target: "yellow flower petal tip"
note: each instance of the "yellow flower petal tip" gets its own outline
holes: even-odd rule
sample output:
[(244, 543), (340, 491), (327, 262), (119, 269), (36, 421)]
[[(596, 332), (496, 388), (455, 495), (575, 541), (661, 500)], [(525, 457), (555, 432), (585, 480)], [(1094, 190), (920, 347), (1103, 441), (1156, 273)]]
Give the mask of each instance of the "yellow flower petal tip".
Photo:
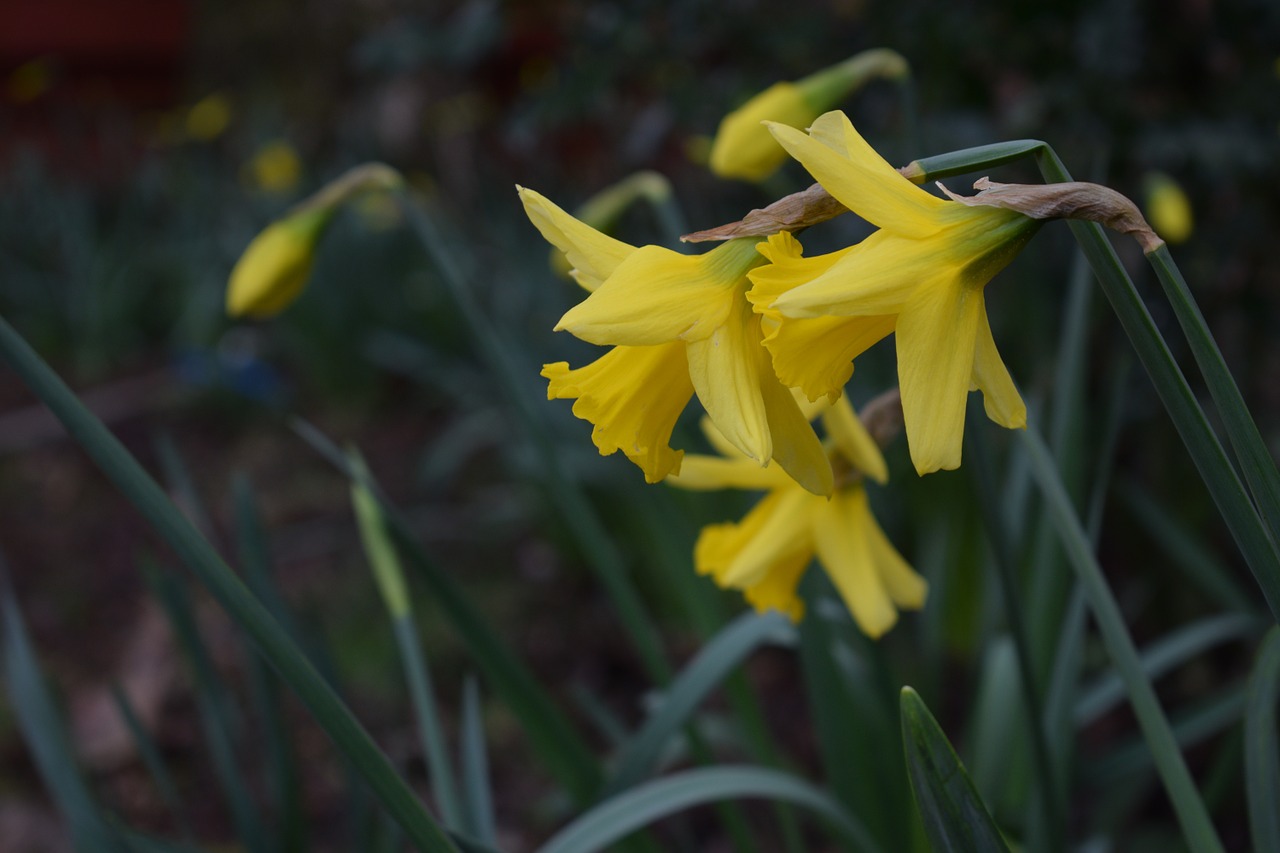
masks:
[(1147, 218), (1158, 235), (1171, 245), (1184, 242), (1192, 235), (1194, 224), (1190, 201), (1181, 187), (1172, 177), (1160, 172), (1152, 172), (1146, 176), (1144, 182), (1146, 187), (1145, 212)]
[(231, 272), (226, 293), (226, 311), (229, 316), (263, 319), (276, 315), (294, 301), (304, 288), (311, 272), (316, 244), (331, 216), (331, 211), (320, 210), (303, 213), (272, 223), (252, 240)]

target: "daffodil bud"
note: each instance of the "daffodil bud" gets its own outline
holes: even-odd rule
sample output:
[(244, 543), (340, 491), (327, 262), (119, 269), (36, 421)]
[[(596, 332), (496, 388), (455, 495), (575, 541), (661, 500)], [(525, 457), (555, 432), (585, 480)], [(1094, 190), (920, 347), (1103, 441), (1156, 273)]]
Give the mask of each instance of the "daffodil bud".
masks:
[(909, 66), (902, 56), (891, 50), (877, 49), (863, 52), (843, 62), (798, 81), (777, 83), (757, 95), (723, 119), (712, 144), (710, 167), (717, 176), (760, 182), (774, 173), (786, 158), (786, 153), (774, 140), (762, 122), (770, 121), (796, 128), (803, 128), (850, 94), (876, 78), (899, 79), (909, 75)]
[(1146, 213), (1155, 231), (1169, 243), (1178, 244), (1190, 237), (1193, 229), (1193, 217), (1190, 204), (1186, 195), (1178, 183), (1168, 175), (1158, 172), (1151, 172), (1146, 177)]
[(226, 294), (226, 310), (229, 316), (259, 319), (271, 317), (283, 310), (300, 294), (310, 276), (316, 248), (329, 222), (342, 204), (353, 196), (367, 190), (393, 190), (404, 183), (398, 173), (383, 164), (365, 164), (348, 172), (293, 209), (290, 213), (270, 225), (253, 239), (232, 270)]

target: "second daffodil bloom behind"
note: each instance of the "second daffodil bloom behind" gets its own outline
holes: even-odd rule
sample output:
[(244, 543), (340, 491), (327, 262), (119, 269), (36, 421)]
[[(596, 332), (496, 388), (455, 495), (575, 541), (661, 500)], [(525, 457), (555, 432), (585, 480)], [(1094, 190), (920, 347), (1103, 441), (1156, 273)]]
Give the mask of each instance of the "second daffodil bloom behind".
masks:
[(809, 398), (838, 396), (853, 369), (848, 361), (878, 340), (895, 332), (905, 426), (913, 462), (920, 474), (960, 465), (966, 395), (971, 388), (982, 389), (988, 416), (1005, 427), (1025, 428), (1026, 409), (992, 339), (984, 299), (984, 285), (1010, 261), (1037, 230), (1038, 222), (1018, 212), (992, 207), (973, 207), (933, 196), (904, 178), (863, 140), (843, 113), (831, 112), (816, 119), (808, 134), (777, 124), (769, 124), (774, 136), (834, 198), (879, 229), (861, 243), (831, 255), (803, 259), (799, 244), (789, 235), (777, 235), (763, 248), (773, 265), (753, 271), (753, 301), (772, 327), (765, 341), (782, 381), (803, 389)]
[(680, 474), (669, 479), (673, 485), (698, 490), (732, 488), (765, 490), (766, 494), (740, 522), (710, 525), (703, 530), (695, 546), (696, 571), (710, 575), (721, 587), (739, 589), (758, 611), (777, 610), (798, 621), (805, 608), (796, 591), (801, 577), (816, 555), (861, 629), (875, 639), (895, 625), (899, 608), (918, 609), (923, 605), (928, 586), (892, 546), (871, 513), (863, 480), (864, 475), (883, 483), (888, 475), (880, 451), (843, 397), (822, 414), (839, 482), (830, 500), (808, 493), (775, 467), (761, 468), (744, 457), (709, 424), (705, 425), (707, 436), (723, 457), (686, 456)]
[(585, 368), (572, 369), (564, 362), (545, 365), (542, 375), (549, 380), (548, 397), (575, 399), (574, 414), (594, 424), (593, 439), (602, 455), (622, 450), (653, 483), (680, 469), (682, 453), (668, 446), (677, 418), (695, 393), (726, 440), (761, 467), (772, 460), (807, 489), (823, 496), (831, 492), (833, 477), (824, 449), (789, 391), (775, 378), (763, 346), (760, 322), (746, 298), (748, 270), (763, 263), (752, 239), (731, 241), (701, 256), (687, 256), (656, 246), (634, 247), (594, 230), (532, 190), (518, 188), (527, 214), (546, 239), (567, 255), (575, 278), (590, 295), (563, 316), (556, 328), (592, 343), (614, 347)]

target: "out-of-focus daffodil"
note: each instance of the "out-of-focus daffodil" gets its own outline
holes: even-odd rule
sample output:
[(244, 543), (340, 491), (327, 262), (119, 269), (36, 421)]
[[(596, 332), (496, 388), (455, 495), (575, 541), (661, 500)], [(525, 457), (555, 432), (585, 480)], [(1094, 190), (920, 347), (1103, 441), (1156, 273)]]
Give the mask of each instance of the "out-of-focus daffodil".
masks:
[(795, 128), (804, 128), (815, 118), (874, 78), (899, 79), (909, 74), (909, 66), (899, 54), (886, 48), (862, 52), (846, 61), (796, 82), (777, 83), (755, 96), (723, 119), (711, 146), (709, 164), (713, 172), (722, 177), (760, 181), (772, 175), (786, 159), (786, 153), (769, 134), (761, 122), (773, 121)]
[(775, 609), (798, 621), (805, 609), (796, 591), (799, 580), (815, 556), (831, 578), (860, 628), (871, 637), (879, 637), (896, 623), (899, 608), (917, 609), (923, 605), (928, 587), (890, 543), (872, 515), (863, 482), (865, 476), (884, 484), (888, 473), (880, 451), (844, 397), (821, 413), (837, 483), (830, 500), (805, 491), (775, 466), (761, 468), (728, 443), (708, 421), (703, 429), (721, 456), (686, 455), (680, 473), (667, 481), (682, 488), (704, 490), (729, 488), (763, 490), (767, 494), (738, 522), (710, 525), (702, 530), (694, 549), (697, 572), (711, 576), (720, 587), (739, 589), (758, 611)]
[(668, 446), (676, 420), (694, 393), (725, 438), (759, 466), (773, 460), (812, 493), (830, 494), (833, 476), (822, 446), (787, 389), (777, 381), (761, 345), (761, 325), (746, 298), (747, 271), (763, 262), (753, 239), (728, 242), (701, 256), (684, 255), (656, 246), (634, 247), (596, 231), (533, 191), (518, 188), (527, 214), (546, 239), (568, 256), (574, 278), (590, 295), (562, 317), (556, 328), (612, 350), (592, 364), (572, 371), (566, 362), (545, 365), (542, 375), (549, 379), (548, 398), (575, 399), (574, 414), (594, 424), (593, 440), (603, 455), (621, 450), (644, 471), (647, 481), (655, 482), (680, 469), (682, 453)]
[(1152, 172), (1145, 177), (1146, 193), (1145, 215), (1157, 234), (1167, 242), (1173, 244), (1181, 243), (1190, 237), (1193, 230), (1193, 216), (1189, 200), (1179, 184), (1172, 178), (1164, 173)]
[(223, 134), (230, 124), (232, 116), (232, 107), (229, 98), (221, 93), (211, 93), (195, 103), (187, 112), (184, 123), (186, 134), (189, 138), (199, 141), (207, 142), (217, 138)]
[(336, 210), (330, 208), (301, 211), (271, 224), (254, 238), (233, 268), (226, 293), (226, 310), (228, 315), (262, 319), (275, 315), (291, 304), (301, 292), (310, 276), (316, 245)]
[(799, 244), (786, 234), (770, 240), (765, 249), (773, 264), (751, 272), (755, 287), (750, 297), (772, 326), (765, 343), (784, 382), (802, 388), (810, 398), (838, 396), (851, 370), (848, 360), (878, 340), (895, 331), (905, 425), (912, 459), (920, 475), (960, 465), (966, 398), (971, 386), (983, 391), (988, 416), (1008, 428), (1025, 428), (1025, 407), (991, 337), (983, 295), (985, 284), (1015, 256), (1037, 229), (1039, 222), (1013, 210), (964, 204), (932, 196), (903, 177), (864, 141), (843, 114), (835, 111), (816, 119), (808, 135), (780, 124), (768, 125), (781, 144), (842, 204), (880, 229), (860, 243), (832, 255), (802, 259)]
[(248, 176), (253, 186), (271, 193), (284, 194), (292, 191), (298, 184), (301, 174), (301, 162), (295, 149), (288, 142), (281, 140), (273, 140), (261, 146), (253, 156), (247, 167)]
[(366, 164), (350, 171), (328, 185), (258, 234), (250, 243), (235, 265), (229, 278), (225, 302), (228, 316), (261, 319), (278, 314), (301, 293), (310, 275), (316, 248), (328, 224), (343, 202), (366, 190), (391, 190), (402, 186), (402, 179), (394, 170), (382, 164)]

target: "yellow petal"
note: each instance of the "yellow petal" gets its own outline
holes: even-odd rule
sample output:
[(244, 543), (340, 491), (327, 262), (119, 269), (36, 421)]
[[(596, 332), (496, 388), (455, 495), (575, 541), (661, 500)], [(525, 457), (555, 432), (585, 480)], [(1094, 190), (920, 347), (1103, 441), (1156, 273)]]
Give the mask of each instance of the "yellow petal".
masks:
[(877, 226), (907, 237), (925, 237), (940, 229), (933, 215), (946, 203), (916, 186), (896, 171), (865, 142), (842, 113), (832, 112), (819, 117), (812, 125), (812, 137), (782, 124), (769, 123), (768, 127), (780, 144), (834, 197), (856, 214)]
[(896, 329), (899, 378), (905, 426), (912, 459), (920, 475), (941, 469), (954, 469), (960, 466), (966, 399), (973, 367), (975, 340), (983, 302), (982, 289), (964, 286), (954, 280), (922, 286), (899, 316)]
[(802, 318), (830, 315), (884, 315), (897, 313), (922, 282), (950, 269), (949, 259), (938, 255), (950, 247), (944, 241), (908, 239), (884, 230), (879, 230), (849, 249), (825, 271), (777, 296), (771, 306), (784, 317)]
[(565, 254), (574, 269), (574, 277), (585, 290), (593, 291), (616, 270), (625, 258), (635, 251), (634, 247), (606, 235), (576, 219), (537, 192), (517, 186), (517, 190), (527, 215), (545, 239)]
[(704, 415), (700, 421), (700, 428), (707, 440), (715, 450), (727, 459), (736, 460), (745, 460), (754, 465), (760, 464), (745, 455), (735, 445), (728, 441), (709, 417)]
[(857, 247), (851, 246), (836, 252), (810, 257), (802, 257), (803, 246), (788, 232), (779, 232), (756, 246), (757, 251), (769, 261), (767, 265), (755, 268), (747, 274), (753, 285), (747, 294), (756, 311), (767, 316), (773, 313), (769, 309), (780, 295), (808, 282), (825, 273), (838, 261)]
[[(834, 484), (834, 478), (827, 452), (794, 398), (791, 391), (780, 383), (765, 362), (760, 373), (761, 388), (773, 449), (772, 458), (796, 483), (815, 495), (827, 496), (831, 494)], [(759, 357), (767, 363), (767, 356), (761, 348)]]
[(762, 467), (753, 461), (739, 455), (735, 460), (696, 454), (684, 455), (678, 473), (667, 477), (666, 482), (671, 485), (686, 489), (703, 491), (729, 488), (752, 490), (771, 490), (787, 485), (790, 478), (777, 466)]
[(991, 420), (1007, 428), (1026, 429), (1026, 407), (996, 347), (990, 328), (986, 310), (983, 304), (979, 315), (972, 381), (983, 392), (985, 411)]
[(888, 478), (887, 466), (879, 447), (869, 433), (845, 397), (841, 397), (822, 414), (824, 429), (840, 453), (857, 469), (881, 484), (887, 483)]
[(787, 386), (800, 388), (811, 401), (825, 396), (829, 400), (837, 398), (853, 374), (854, 368), (853, 360), (867, 349), (893, 332), (897, 315), (846, 317), (829, 316), (801, 319), (782, 318), (765, 337), (764, 344), (771, 356), (773, 368), (779, 380)]
[(762, 371), (767, 369), (762, 354), (759, 318), (755, 316), (745, 298), (740, 295), (730, 302), (730, 314), (708, 339), (688, 343), (689, 373), (696, 393), (711, 420), (728, 441), (749, 457), (763, 465), (771, 458), (773, 451), (766, 408), (761, 388)]
[(858, 500), (859, 512), (865, 512), (864, 529), (876, 570), (890, 598), (898, 608), (919, 610), (923, 606), (928, 592), (928, 585), (924, 578), (917, 574), (889, 541), (871, 512), (864, 492)]
[(721, 177), (760, 181), (772, 174), (786, 159), (786, 153), (773, 138), (761, 122), (772, 120), (794, 127), (803, 127), (818, 113), (806, 100), (795, 85), (783, 82), (775, 84), (749, 100), (722, 120), (712, 145), (709, 164), (713, 172)]
[(693, 394), (683, 343), (649, 347), (616, 347), (591, 364), (571, 371), (565, 362), (546, 365), (541, 374), (549, 380), (548, 399), (576, 399), (572, 413), (594, 425), (592, 439), (603, 456), (620, 450), (643, 470), (647, 482), (654, 483), (679, 470), (683, 451), (671, 450), (669, 443), (676, 421)]
[(795, 623), (802, 619), (805, 611), (804, 604), (796, 592), (799, 581), (812, 560), (812, 549), (804, 549), (779, 558), (764, 577), (756, 583), (746, 587), (743, 591), (744, 596), (757, 612), (778, 611), (789, 617)]
[(869, 637), (878, 638), (897, 622), (897, 611), (890, 600), (875, 568), (874, 557), (866, 532), (869, 515), (862, 490), (839, 492), (826, 504), (819, 508), (813, 523), (813, 534), (818, 559), (834, 583), (858, 625)]
[(815, 508), (826, 505), (825, 500), (811, 495), (798, 488), (792, 487), (769, 492), (738, 524), (713, 525), (703, 529), (695, 548), (695, 567), (699, 573), (712, 575), (718, 585), (727, 588), (745, 589), (762, 581), (777, 565), (790, 562), (798, 552), (813, 553), (810, 538), (810, 519)]
[(563, 316), (555, 329), (570, 331), (575, 336), (593, 343), (635, 346), (660, 344), (676, 340), (704, 340), (723, 324), (743, 288), (747, 271), (762, 262), (751, 239), (729, 241), (701, 256), (687, 256), (656, 246), (644, 246), (627, 257), (598, 289)]

